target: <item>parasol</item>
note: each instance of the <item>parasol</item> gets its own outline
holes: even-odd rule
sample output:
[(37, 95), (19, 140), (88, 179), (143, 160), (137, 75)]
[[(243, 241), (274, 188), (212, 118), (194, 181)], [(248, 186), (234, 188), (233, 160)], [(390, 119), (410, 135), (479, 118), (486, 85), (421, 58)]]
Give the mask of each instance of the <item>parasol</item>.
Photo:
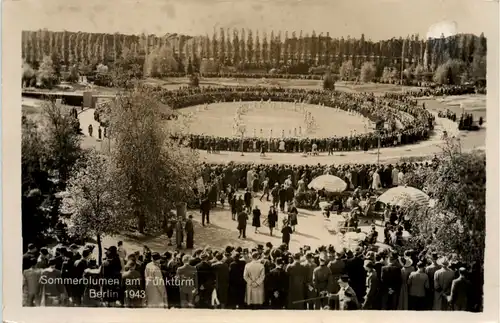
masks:
[(338, 177), (331, 175), (322, 175), (312, 180), (308, 186), (309, 188), (317, 190), (325, 189), (325, 191), (333, 193), (338, 193), (342, 192), (346, 189), (347, 185), (345, 181), (344, 181)]
[(396, 205), (403, 207), (407, 206), (412, 202), (422, 206), (426, 206), (430, 204), (429, 203), (430, 197), (422, 191), (413, 187), (405, 186), (399, 186), (390, 189), (378, 197), (377, 201), (387, 204)]

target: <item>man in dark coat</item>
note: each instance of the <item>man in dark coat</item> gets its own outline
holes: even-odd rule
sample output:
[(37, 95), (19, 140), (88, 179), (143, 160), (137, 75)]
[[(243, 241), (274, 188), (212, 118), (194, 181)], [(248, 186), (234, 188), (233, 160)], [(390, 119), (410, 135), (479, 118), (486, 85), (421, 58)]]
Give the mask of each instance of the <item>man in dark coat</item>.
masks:
[(190, 214), (188, 217), (188, 218), (185, 225), (186, 237), (186, 248), (188, 249), (192, 249), (194, 245), (194, 226), (192, 220), (193, 216)]
[(228, 294), (229, 298), (228, 301), (228, 305), (232, 308), (240, 308), (244, 307), (246, 285), (246, 281), (244, 279), (244, 270), (246, 265), (245, 261), (241, 259), (241, 253), (236, 253), (234, 257), (234, 261), (230, 264), (229, 269), (229, 290)]
[(355, 256), (347, 259), (346, 264), (346, 268), (345, 266), (346, 273), (350, 278), (350, 285), (355, 292), (358, 300), (362, 300), (365, 294), (366, 290), (366, 274), (365, 270), (363, 266), (364, 262), (361, 251), (357, 250)]
[(202, 217), (202, 226), (205, 226), (205, 220), (207, 224), (210, 224), (209, 213), (210, 213), (211, 203), (208, 197), (209, 196), (204, 196), (200, 204), (200, 208)]
[(215, 274), (216, 282), (215, 286), (217, 294), (218, 299), (220, 303), (221, 308), (225, 308), (227, 304), (228, 299), (229, 281), (229, 267), (223, 260), (223, 253), (219, 253), (215, 256), (216, 260), (212, 265), (213, 270)]
[(198, 290), (199, 299), (198, 308), (211, 308), (211, 303), (212, 293), (215, 286), (215, 275), (213, 271), (212, 267), (208, 262), (208, 255), (204, 252), (200, 255), (201, 262), (195, 266), (197, 271)]
[[(82, 254), (82, 258), (78, 260), (74, 264), (73, 275), (74, 278), (81, 279), (83, 276), (84, 271), (88, 268), (88, 263), (91, 254), (89, 250), (83, 250)], [(75, 305), (80, 306), (81, 304), (82, 298), (84, 291), (83, 284), (78, 284), (72, 288), (72, 300)]]
[(289, 282), (288, 305), (288, 309), (304, 309), (306, 303), (295, 303), (295, 301), (299, 301), (304, 299), (307, 270), (300, 262), (301, 256), (300, 252), (293, 255), (294, 262), (286, 267), (286, 271), (289, 276)]
[(246, 212), (245, 211), (241, 211), (238, 215), (238, 224), (237, 228), (239, 231), (239, 237), (237, 238), (241, 238), (245, 239), (246, 237), (246, 229), (248, 216)]
[(371, 261), (366, 261), (364, 265), (365, 269), (367, 273), (366, 284), (366, 294), (365, 299), (362, 306), (363, 309), (372, 310), (379, 309), (379, 292), (378, 294), (379, 286), (379, 282), (376, 271), (374, 267), (374, 263)]
[(397, 254), (392, 254), (390, 258), (390, 263), (387, 265), (382, 267), (381, 274), (380, 284), (380, 289), (382, 296), (382, 310), (396, 310), (398, 306), (399, 296), (401, 288), (402, 282), (402, 276), (400, 267), (396, 265), (398, 261), (398, 257)]
[(447, 299), (450, 306), (454, 311), (464, 311), (468, 310), (468, 300), (471, 289), (471, 283), (467, 280), (466, 275), (467, 273), (465, 268), (461, 267), (458, 271), (459, 273), (459, 277), (452, 281), (451, 292)]
[(283, 267), (284, 267), (284, 262), (282, 258), (278, 257), (275, 261), (276, 267), (269, 272), (266, 276), (265, 281), (266, 299), (270, 300), (270, 304), (264, 304), (269, 305), (271, 309), (282, 309), (286, 307), (286, 303), (288, 292), (289, 282), (289, 278)]

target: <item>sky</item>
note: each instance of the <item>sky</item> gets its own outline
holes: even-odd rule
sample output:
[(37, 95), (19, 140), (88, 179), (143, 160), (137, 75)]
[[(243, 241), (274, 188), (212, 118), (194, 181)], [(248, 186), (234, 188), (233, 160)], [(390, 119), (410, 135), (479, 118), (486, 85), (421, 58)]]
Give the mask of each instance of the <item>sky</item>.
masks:
[(439, 37), (443, 32), (446, 36), (458, 33), (485, 33), (486, 37), (498, 31), (498, 2), (489, 0), (232, 0), (90, 0), (19, 0), (3, 2), (4, 10), (14, 10), (22, 30), (34, 30), (46, 28), (55, 31), (59, 30), (132, 34), (146, 33), (160, 35), (168, 33), (179, 33), (191, 35), (211, 34), (214, 28), (246, 28), (263, 32), (272, 30), (291, 31), (310, 33), (315, 30), (317, 34), (329, 32), (332, 37), (349, 36), (358, 38), (363, 32), (366, 39), (378, 40), (418, 33), (422, 37), (428, 36)]

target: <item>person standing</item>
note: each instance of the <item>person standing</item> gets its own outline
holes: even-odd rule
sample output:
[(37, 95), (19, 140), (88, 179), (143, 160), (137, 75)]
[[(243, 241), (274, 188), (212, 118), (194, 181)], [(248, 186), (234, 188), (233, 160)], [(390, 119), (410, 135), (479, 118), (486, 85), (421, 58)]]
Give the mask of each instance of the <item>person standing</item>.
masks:
[(182, 244), (184, 240), (184, 231), (180, 216), (178, 218), (175, 224), (176, 245), (177, 249), (182, 249)]
[(238, 217), (238, 224), (237, 228), (239, 232), (239, 234), (238, 238), (242, 238), (245, 239), (246, 237), (246, 229), (248, 217), (248, 214), (243, 210), (239, 212)]
[(283, 219), (283, 226), (281, 231), (282, 235), (282, 243), (286, 244), (287, 247), (289, 247), (290, 239), (291, 241), (291, 234), (293, 233), (292, 229), (289, 225), (287, 219)]
[(408, 310), (409, 297), (408, 290), (408, 281), (409, 275), (413, 272), (415, 272), (415, 268), (413, 266), (413, 262), (411, 258), (407, 257), (402, 257), (400, 261), (402, 269), (401, 270), (402, 279), (401, 290), (399, 295), (399, 299), (398, 310)]
[(304, 309), (306, 303), (295, 303), (298, 301), (303, 301), (305, 293), (306, 273), (306, 268), (300, 263), (301, 255), (300, 253), (295, 253), (293, 256), (293, 263), (287, 266), (286, 271), (289, 276), (289, 284), (288, 305), (288, 309)]
[(427, 308), (425, 308), (429, 310), (433, 309), (434, 305), (434, 295), (435, 297), (434, 288), (434, 278), (435, 272), (441, 268), (441, 267), (437, 262), (439, 258), (438, 254), (437, 253), (433, 253), (432, 252), (430, 262), (431, 260), (431, 264), (425, 268), (425, 271), (428, 276), (429, 280), (428, 300)]
[(41, 295), (40, 306), (61, 306), (64, 302), (66, 298), (66, 292), (65, 287), (62, 281), (61, 271), (55, 268), (56, 266), (56, 262), (54, 258), (51, 258), (48, 263), (49, 267), (42, 270), (40, 278), (41, 290)]
[(205, 222), (208, 224), (210, 224), (209, 213), (210, 213), (211, 203), (207, 195), (205, 195), (202, 200), (200, 204), (201, 213), (202, 217), (202, 226), (205, 226)]
[(265, 284), (266, 291), (268, 295), (267, 299), (271, 300), (270, 301), (270, 309), (282, 309), (286, 307), (286, 300), (288, 295), (289, 279), (288, 275), (284, 269), (284, 262), (281, 257), (277, 257), (275, 261), (275, 267), (270, 271), (266, 277)]
[[(327, 255), (323, 253), (319, 254), (319, 266), (315, 267), (313, 273), (312, 284), (317, 297), (326, 292), (332, 292), (333, 284), (333, 276), (330, 270), (327, 265)], [(323, 308), (328, 305), (328, 299), (319, 299), (316, 301), (315, 308), (319, 309)]]
[(249, 188), (247, 188), (244, 194), (244, 199), (245, 207), (247, 212), (250, 213), (252, 209), (252, 200), (253, 198)]
[(295, 231), (295, 227), (298, 223), (298, 211), (296, 207), (294, 202), (290, 202), (289, 204), (288, 211), (288, 218), (291, 226), (293, 230), (294, 233)]
[(285, 187), (285, 185), (281, 185), (281, 186), (278, 193), (279, 197), (279, 207), (281, 212), (285, 212), (285, 204), (287, 200), (287, 191)]
[(138, 308), (142, 307), (145, 294), (144, 290), (141, 283), (141, 273), (137, 270), (137, 266), (135, 261), (129, 261), (124, 267), (124, 271), (122, 274), (122, 289), (124, 292), (124, 306), (128, 308)]
[(261, 212), (257, 205), (255, 206), (252, 212), (252, 225), (255, 229), (255, 233), (258, 233), (258, 229), (260, 228), (261, 224), (260, 222)]
[(434, 288), (435, 292), (434, 301), (434, 310), (441, 311), (448, 310), (447, 298), (446, 296), (450, 294), (451, 290), (451, 286), (454, 279), (455, 275), (454, 271), (449, 268), (449, 263), (448, 259), (444, 258), (441, 262), (442, 268), (436, 271), (434, 277)]
[(280, 194), (279, 196), (280, 188), (279, 183), (276, 182), (274, 185), (273, 189), (271, 190), (272, 204), (275, 208), (277, 208), (279, 204), (280, 200)]
[(238, 308), (240, 309), (244, 307), (245, 296), (246, 290), (246, 282), (244, 279), (244, 273), (246, 262), (242, 259), (241, 254), (237, 252), (234, 256), (234, 260), (229, 267), (229, 288), (228, 297), (229, 295), (228, 303), (230, 308)]
[[(305, 256), (305, 261), (302, 263), (305, 268), (305, 298), (308, 299), (313, 298), (317, 296), (316, 290), (314, 286), (313, 279), (313, 273), (317, 266), (314, 261), (312, 253), (308, 252)], [(305, 303), (306, 309), (313, 310), (316, 305), (314, 301), (310, 301)]]
[(388, 265), (382, 267), (381, 272), (381, 278), (382, 308), (384, 310), (396, 310), (398, 306), (399, 299), (399, 295), (401, 290), (402, 280), (402, 275), (400, 267), (397, 264), (398, 260), (398, 256), (396, 254), (392, 254)]
[(379, 281), (375, 269), (373, 261), (365, 261), (364, 268), (367, 273), (366, 282), (366, 291), (365, 298), (363, 303), (362, 308), (368, 310), (375, 310), (379, 309), (380, 302), (378, 301), (379, 297)]
[(229, 267), (223, 260), (223, 253), (218, 253), (215, 257), (216, 261), (212, 264), (212, 268), (215, 274), (215, 287), (218, 299), (220, 303), (222, 309), (226, 308), (228, 302), (229, 280)]
[(23, 258), (23, 267), (29, 267), (23, 271), (23, 283), (22, 287), (23, 295), (23, 306), (31, 307), (40, 305), (41, 284), (40, 281), (42, 269), (36, 267), (37, 263), (36, 258)]
[(270, 232), (270, 236), (273, 236), (273, 230), (276, 226), (276, 224), (278, 220), (278, 215), (276, 210), (274, 206), (272, 205), (271, 204), (268, 214), (268, 224)]
[(200, 256), (201, 262), (195, 266), (197, 271), (198, 292), (199, 298), (199, 302), (198, 307), (207, 309), (211, 307), (212, 297), (212, 293), (214, 289), (215, 285), (215, 275), (212, 267), (208, 261), (208, 255), (205, 251)]
[(176, 275), (178, 280), (185, 283), (181, 284), (180, 289), (180, 300), (181, 308), (194, 308), (194, 298), (197, 292), (198, 287), (197, 280), (197, 272), (195, 267), (190, 264), (191, 256), (185, 254), (182, 259), (183, 265), (177, 268)]
[(244, 279), (246, 282), (246, 302), (249, 307), (257, 309), (261, 307), (264, 302), (264, 291), (265, 269), (263, 264), (259, 260), (259, 254), (255, 251), (251, 256), (253, 260), (246, 265), (244, 271)]
[(186, 239), (186, 248), (188, 249), (192, 249), (194, 246), (194, 227), (193, 220), (192, 222), (193, 217), (190, 213), (189, 215), (185, 225)]
[(93, 129), (92, 124), (89, 124), (88, 129), (89, 136), (92, 137)]
[(160, 262), (161, 258), (159, 253), (155, 252), (151, 254), (151, 259), (152, 261), (147, 264), (145, 268), (145, 289), (146, 293), (145, 298), (147, 307), (152, 308), (168, 308), (167, 294), (165, 286), (165, 283), (160, 266)]
[(464, 311), (468, 310), (468, 303), (469, 294), (471, 290), (471, 285), (469, 281), (466, 277), (467, 272), (465, 268), (461, 267), (458, 271), (459, 273), (459, 277), (452, 281), (451, 292), (447, 299), (450, 306), (452, 310), (457, 311)]
[(236, 219), (236, 215), (238, 214), (237, 209), (237, 197), (236, 195), (232, 195), (229, 200), (229, 202), (231, 210), (231, 217), (234, 222)]
[(263, 186), (263, 193), (260, 198), (259, 200), (262, 201), (262, 199), (265, 195), (266, 197), (266, 201), (269, 201), (269, 193), (270, 195), (269, 186), (269, 178), (265, 178), (265, 179), (262, 184)]
[(425, 271), (425, 265), (422, 261), (417, 264), (417, 271), (410, 274), (408, 280), (408, 309), (415, 311), (422, 311), (426, 309), (426, 304), (427, 302), (426, 295), (428, 295), (428, 291), (430, 286), (429, 278)]

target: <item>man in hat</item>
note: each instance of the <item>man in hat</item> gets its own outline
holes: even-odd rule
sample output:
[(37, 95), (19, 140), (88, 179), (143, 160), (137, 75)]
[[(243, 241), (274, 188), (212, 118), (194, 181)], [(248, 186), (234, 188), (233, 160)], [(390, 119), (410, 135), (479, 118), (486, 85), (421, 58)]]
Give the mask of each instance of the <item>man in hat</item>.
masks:
[[(90, 259), (91, 255), (89, 250), (85, 249), (82, 253), (82, 258), (76, 261), (74, 264), (73, 278), (80, 279), (83, 277), (84, 270), (88, 268), (88, 263)], [(77, 306), (81, 306), (82, 297), (84, 292), (84, 288), (83, 284), (76, 284), (72, 289), (72, 299), (73, 303)]]
[(265, 269), (263, 264), (259, 260), (259, 252), (253, 252), (251, 256), (252, 259), (251, 262), (247, 263), (245, 267), (243, 276), (246, 282), (246, 302), (249, 307), (257, 309), (263, 305), (264, 301), (264, 291)]
[(375, 270), (374, 263), (370, 260), (366, 260), (364, 264), (364, 268), (367, 274), (366, 281), (366, 290), (365, 299), (362, 306), (363, 309), (372, 310), (379, 309), (379, 281)]
[(186, 238), (186, 248), (188, 249), (192, 249), (194, 246), (194, 225), (192, 220), (193, 218), (192, 214), (190, 214), (189, 213), (188, 218), (185, 224)]
[(207, 309), (211, 307), (212, 297), (212, 293), (214, 289), (215, 285), (215, 274), (211, 265), (208, 261), (209, 256), (206, 252), (202, 252), (200, 256), (201, 262), (195, 266), (197, 271), (198, 283), (198, 290), (199, 300), (198, 307)]
[(167, 308), (168, 306), (167, 295), (165, 283), (162, 273), (160, 265), (161, 257), (159, 253), (155, 252), (151, 254), (152, 261), (147, 264), (145, 270), (145, 280), (146, 302), (147, 307), (154, 308)]
[(417, 262), (417, 271), (410, 273), (408, 280), (408, 297), (409, 295), (408, 309), (411, 310), (420, 311), (425, 310), (426, 306), (426, 296), (428, 292), (430, 284), (429, 283), (429, 278), (425, 271), (425, 264), (422, 262)]
[(228, 305), (232, 308), (240, 308), (240, 309), (244, 307), (245, 293), (246, 283), (244, 279), (244, 270), (247, 263), (243, 260), (240, 252), (235, 252), (233, 257), (233, 261), (229, 267), (229, 280)]
[[(306, 292), (305, 296), (307, 299), (316, 297), (317, 295), (316, 288), (315, 290), (313, 279), (314, 270), (315, 270), (317, 266), (314, 260), (313, 254), (310, 252), (306, 252), (305, 259), (302, 263), (306, 270), (305, 275), (305, 284)], [(313, 310), (315, 306), (314, 302), (312, 301), (305, 304), (307, 309)]]
[(287, 266), (286, 271), (290, 278), (288, 290), (289, 290), (288, 299), (288, 309), (304, 309), (306, 303), (300, 302), (296, 302), (303, 300), (305, 295), (306, 269), (300, 262), (301, 258), (301, 254), (296, 252), (293, 256), (293, 263)]
[(446, 258), (442, 258), (440, 265), (443, 267), (436, 271), (434, 277), (434, 288), (435, 292), (434, 299), (434, 310), (441, 311), (448, 310), (447, 297), (445, 296), (450, 295), (452, 283), (455, 277), (454, 271), (449, 268), (449, 260)]
[(211, 207), (211, 203), (207, 195), (205, 193), (205, 195), (202, 199), (200, 204), (200, 208), (202, 217), (202, 226), (205, 226), (205, 222), (210, 225), (210, 221), (209, 216)]
[(272, 205), (275, 207), (273, 208), (277, 208), (279, 203), (280, 199), (279, 193), (280, 189), (279, 183), (275, 182), (274, 185), (274, 186), (271, 191), (272, 203)]
[(431, 254), (430, 261), (432, 263), (425, 268), (425, 272), (429, 278), (429, 289), (427, 293), (428, 295), (427, 294), (428, 303), (426, 309), (430, 310), (433, 309), (434, 305), (434, 278), (435, 272), (441, 268), (441, 267), (437, 262), (439, 259), (439, 255), (434, 252)]
[(400, 290), (401, 292), (402, 278), (401, 268), (397, 265), (398, 261), (398, 254), (391, 254), (390, 260), (388, 265), (382, 267), (381, 272), (381, 277), (380, 281), (381, 283), (382, 305), (382, 310), (396, 310), (398, 305)]
[(266, 177), (262, 184), (263, 186), (263, 193), (259, 199), (261, 201), (264, 196), (266, 196), (266, 201), (269, 201), (269, 196), (270, 192), (269, 187), (269, 179), (270, 178)]
[(41, 286), (40, 281), (42, 269), (36, 267), (37, 263), (36, 258), (32, 257), (23, 258), (23, 268), (28, 268), (23, 270), (23, 282), (22, 286), (23, 296), (23, 306), (27, 306), (30, 307), (35, 306), (39, 306), (40, 302)]
[(190, 255), (184, 255), (182, 259), (183, 265), (177, 268), (176, 272), (177, 278), (179, 281), (183, 282), (180, 287), (180, 303), (182, 308), (190, 308), (194, 307), (194, 298), (197, 293), (198, 289), (197, 276), (197, 271), (195, 267), (190, 264)]
[(243, 210), (241, 211), (240, 211), (237, 218), (238, 222), (238, 224), (237, 228), (239, 232), (239, 234), (238, 238), (242, 238), (245, 239), (246, 237), (246, 229), (248, 217), (248, 213), (247, 215), (246, 211)]
[(328, 263), (328, 267), (332, 274), (332, 288), (331, 292), (333, 293), (337, 293), (339, 291), (340, 287), (338, 284), (338, 280), (344, 273), (345, 275), (345, 262), (343, 258), (343, 253), (339, 252), (335, 252), (335, 258)]
[(229, 266), (223, 260), (223, 253), (217, 253), (215, 257), (215, 261), (212, 265), (212, 268), (215, 274), (215, 276), (217, 297), (220, 303), (222, 309), (226, 308), (228, 298), (229, 282)]
[(28, 250), (23, 256), (23, 268), (21, 269), (25, 270), (31, 268), (30, 263), (31, 265), (31, 261), (28, 260), (33, 259), (35, 259), (35, 265), (38, 258), (38, 254), (36, 246), (32, 243), (31, 242), (28, 246)]
[(184, 241), (184, 229), (181, 217), (178, 217), (177, 220), (173, 220), (175, 221), (175, 240), (177, 249), (182, 249), (182, 245)]
[(142, 307), (145, 296), (145, 290), (143, 289), (141, 279), (142, 281), (141, 273), (137, 269), (137, 265), (135, 261), (129, 260), (124, 267), (124, 271), (122, 274), (122, 288), (124, 292), (124, 306), (128, 308), (138, 308)]
[(40, 305), (43, 306), (61, 306), (67, 298), (65, 287), (62, 281), (61, 271), (55, 268), (56, 264), (55, 259), (51, 258), (48, 263), (49, 267), (42, 270), (40, 277), (41, 298)]
[(468, 279), (466, 277), (467, 273), (466, 268), (462, 267), (458, 269), (459, 277), (455, 279), (452, 283), (450, 295), (448, 296), (447, 300), (452, 310), (457, 311), (464, 311), (468, 310), (468, 301), (471, 290), (471, 285)]
[[(332, 292), (333, 288), (333, 276), (330, 270), (327, 265), (328, 263), (327, 255), (323, 252), (319, 256), (319, 266), (315, 267), (313, 273), (313, 286), (317, 296), (321, 295), (326, 292)], [(328, 305), (328, 301), (325, 299), (320, 299), (316, 301), (315, 308), (320, 309)]]
[(285, 308), (288, 291), (289, 278), (287, 274), (284, 269), (284, 260), (280, 257), (275, 258), (275, 266), (266, 276), (265, 283), (264, 285), (268, 296), (265, 298), (269, 300), (271, 309), (281, 309)]

